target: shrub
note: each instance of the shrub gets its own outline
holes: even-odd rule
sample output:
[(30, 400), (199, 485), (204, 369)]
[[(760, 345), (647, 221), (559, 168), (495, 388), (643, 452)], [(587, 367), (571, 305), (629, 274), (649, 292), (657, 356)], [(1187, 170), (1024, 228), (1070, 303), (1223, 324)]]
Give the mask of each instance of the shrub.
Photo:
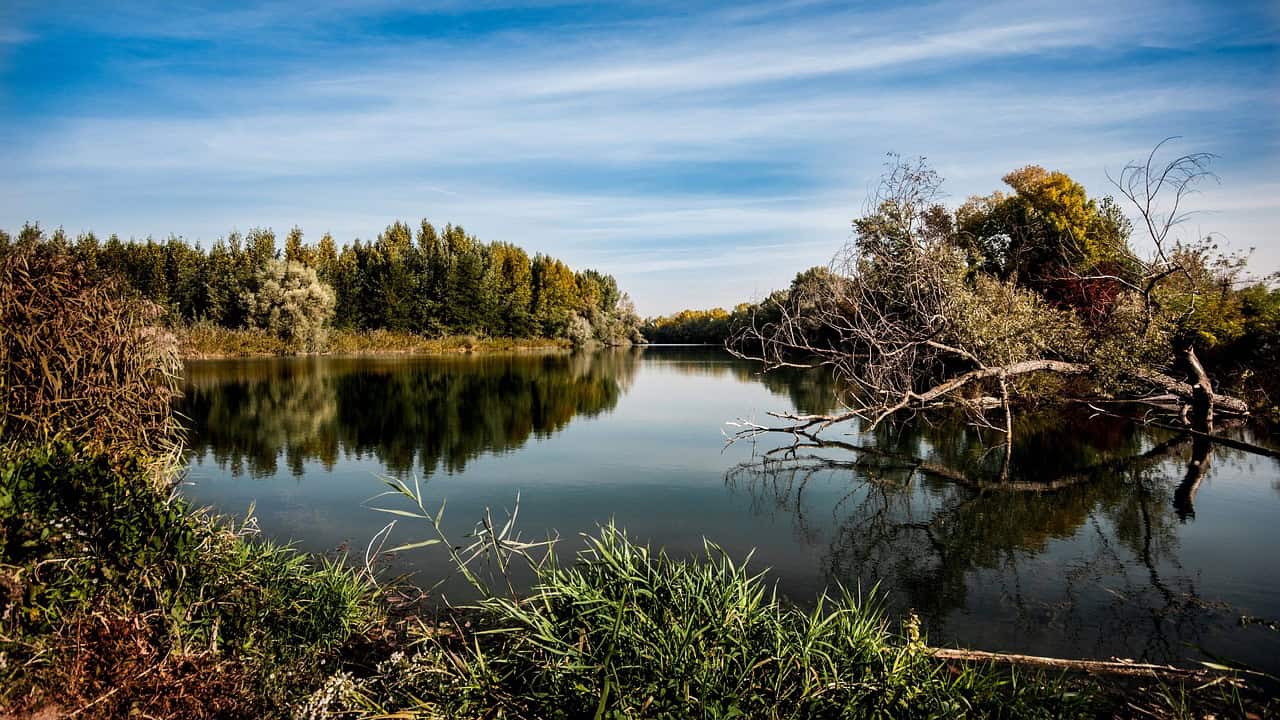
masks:
[(595, 333), (590, 320), (576, 313), (572, 313), (568, 325), (567, 336), (574, 346), (585, 346), (595, 341)]

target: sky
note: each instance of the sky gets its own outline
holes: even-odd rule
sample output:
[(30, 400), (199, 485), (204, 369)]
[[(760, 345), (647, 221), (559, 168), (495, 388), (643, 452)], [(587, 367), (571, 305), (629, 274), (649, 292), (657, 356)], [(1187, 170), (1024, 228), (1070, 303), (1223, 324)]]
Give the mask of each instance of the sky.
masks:
[(1003, 174), (1030, 163), (1068, 172), (1097, 197), (1111, 192), (1107, 177), (1172, 135), (1174, 152), (1214, 152), (1219, 180), (1192, 199), (1188, 235), (1215, 233), (1231, 250), (1255, 249), (1251, 268), (1260, 276), (1280, 268), (1280, 2), (1129, 2), (1125, 0), (834, 3), (800, 0), (761, 3), (397, 1), (90, 3), (0, 0), (0, 226), (12, 232), (24, 223), (137, 238), (178, 236), (205, 245), (235, 229), (302, 227), (311, 242), (330, 231), (340, 242), (372, 237), (395, 219), (460, 224), (484, 241), (503, 240), (614, 274), (644, 316), (759, 299), (807, 267), (825, 263), (850, 237), (850, 220), (862, 213), (890, 152), (925, 157), (944, 176), (947, 204), (999, 189)]

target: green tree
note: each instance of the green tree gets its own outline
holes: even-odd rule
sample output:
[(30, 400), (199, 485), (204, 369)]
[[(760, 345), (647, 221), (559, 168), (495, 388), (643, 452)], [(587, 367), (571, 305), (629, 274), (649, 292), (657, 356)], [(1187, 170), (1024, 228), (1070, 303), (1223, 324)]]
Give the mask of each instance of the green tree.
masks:
[(498, 327), (495, 333), (510, 337), (524, 337), (535, 333), (531, 312), (533, 293), (531, 260), (522, 248), (506, 243), (494, 243), (490, 248), (490, 261), (494, 269)]
[(576, 279), (572, 271), (561, 261), (540, 254), (535, 256), (531, 269), (533, 289), (533, 304), (532, 315), (536, 328), (544, 337), (562, 337), (566, 335), (572, 314), (578, 303)]
[(1079, 286), (1079, 279), (1106, 273), (1129, 281), (1134, 274), (1128, 242), (1131, 228), (1123, 213), (1112, 199), (1095, 200), (1088, 197), (1084, 187), (1064, 173), (1048, 171), (1035, 164), (1007, 174), (1002, 180), (1014, 190), (1013, 195), (1000, 192), (970, 199), (956, 211), (957, 244), (969, 251), (977, 269), (1035, 288), (1053, 299), (1079, 307), (1090, 302)]
[(314, 265), (321, 280), (333, 286), (338, 267), (338, 253), (335, 241), (331, 234), (326, 231), (312, 253)]
[(303, 232), (300, 227), (294, 226), (286, 236), (284, 254), (284, 259), (288, 262), (299, 263), (309, 265), (313, 265), (311, 249), (304, 244), (303, 239)]
[(371, 247), (367, 269), (369, 289), (376, 298), (377, 307), (369, 309), (376, 312), (381, 327), (402, 332), (414, 329), (414, 309), (418, 292), (417, 279), (414, 274), (417, 250), (414, 246), (412, 232), (407, 224), (397, 221), (385, 229)]

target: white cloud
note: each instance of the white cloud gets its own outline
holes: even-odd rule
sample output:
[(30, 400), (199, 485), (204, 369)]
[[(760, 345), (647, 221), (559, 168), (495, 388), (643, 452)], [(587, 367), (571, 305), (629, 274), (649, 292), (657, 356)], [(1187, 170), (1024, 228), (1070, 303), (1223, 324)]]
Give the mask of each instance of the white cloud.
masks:
[[(1099, 64), (1107, 48), (1185, 39), (1183, 24), (1204, 14), (1177, 4), (1153, 22), (1131, 22), (1140, 11), (1123, 2), (1063, 6), (1001, 5), (972, 11), (944, 3), (922, 9), (788, 16), (795, 8), (737, 8), (659, 28), (605, 27), (587, 35), (556, 28), (543, 37), (511, 32), (478, 39), (327, 48), (333, 55), (321, 66), (292, 62), (246, 77), (194, 77), (178, 67), (149, 64), (129, 79), (152, 92), (155, 100), (130, 111), (97, 112), (93, 98), (29, 129), (6, 153), (11, 171), (0, 183), (0, 226), (32, 219), (134, 235), (178, 233), (208, 240), (236, 226), (301, 224), (309, 233), (367, 237), (396, 217), (453, 220), (486, 239), (507, 240), (615, 272), (645, 313), (666, 312), (685, 304), (730, 304), (783, 284), (799, 269), (824, 262), (843, 240), (886, 151), (928, 155), (948, 179), (952, 201), (997, 187), (1002, 173), (1031, 161), (1069, 171), (1096, 193), (1107, 192), (1103, 171), (1140, 155), (1165, 135), (1188, 134), (1187, 148), (1219, 151), (1226, 192), (1204, 197), (1242, 246), (1274, 243), (1270, 231), (1280, 220), (1272, 174), (1278, 141), (1258, 138), (1246, 155), (1241, 137), (1280, 112), (1274, 88), (1151, 63), (1117, 72), (1075, 70), (1077, 64)], [(219, 14), (199, 31), (256, 30), (274, 23), (269, 6), (249, 16)], [(1280, 266), (1280, 251), (1259, 250), (1258, 259)], [(697, 272), (702, 282), (663, 285)], [(169, 99), (181, 100), (182, 112), (165, 112)], [(1048, 69), (1020, 69), (1041, 61)], [(333, 7), (315, 9), (327, 20)]]

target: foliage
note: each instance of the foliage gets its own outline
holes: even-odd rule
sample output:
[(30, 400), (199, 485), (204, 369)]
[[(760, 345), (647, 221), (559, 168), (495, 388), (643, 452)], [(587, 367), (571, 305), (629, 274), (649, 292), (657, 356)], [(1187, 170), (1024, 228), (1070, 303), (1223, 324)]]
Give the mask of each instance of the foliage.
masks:
[[(995, 669), (948, 668), (930, 655), (913, 619), (897, 632), (871, 602), (845, 592), (824, 599), (809, 613), (784, 605), (761, 577), (708, 543), (701, 559), (686, 563), (634, 542), (612, 525), (603, 527), (571, 565), (560, 567), (553, 555), (535, 565), (537, 581), (526, 597), (489, 595), (470, 613), (470, 622), (423, 626), (416, 653), (391, 659), (368, 680), (349, 682), (335, 704), (406, 717), (628, 718), (833, 717), (1059, 717), (1087, 715), (1088, 700), (1037, 674), (1015, 677)], [(497, 548), (510, 540), (485, 533), (481, 539)]]
[(660, 316), (647, 319), (641, 328), (642, 335), (650, 342), (668, 344), (709, 344), (722, 345), (745, 327), (755, 322), (768, 322), (774, 319), (779, 308), (786, 307), (794, 295), (795, 289), (804, 284), (815, 271), (826, 268), (814, 268), (797, 274), (789, 289), (776, 291), (759, 303), (739, 303), (730, 311), (723, 308), (713, 308), (705, 310), (687, 309), (668, 316)]
[[(375, 354), (434, 354), (477, 351), (492, 352), (543, 349), (566, 349), (569, 345), (568, 339), (526, 338), (459, 336), (429, 337), (418, 334), (381, 329), (364, 331), (339, 329), (328, 331), (325, 352), (334, 355)], [(228, 329), (202, 320), (177, 330), (181, 355), (186, 358), (248, 357), (266, 355), (287, 355), (293, 352), (285, 342), (266, 331), (254, 328)]]
[(1007, 174), (1003, 179), (1015, 192), (1011, 195), (997, 192), (989, 196), (971, 198), (955, 212), (956, 240), (968, 249), (977, 268), (998, 277), (1022, 283), (1063, 301), (1076, 299), (1068, 291), (1068, 280), (1074, 275), (1094, 275), (1104, 268), (1119, 270), (1124, 276), (1128, 257), (1129, 222), (1111, 198), (1096, 200), (1089, 198), (1083, 186), (1065, 174), (1032, 165)]
[[(951, 213), (940, 202), (942, 178), (922, 160), (908, 162), (893, 156), (870, 211), (853, 221), (854, 236), (827, 268), (803, 272), (784, 295), (771, 300), (732, 330), (731, 349), (775, 367), (819, 364), (833, 369), (845, 389), (846, 414), (797, 420), (803, 429), (862, 416), (875, 423), (903, 411), (913, 412), (957, 401), (973, 410), (976, 423), (990, 425), (985, 413), (1003, 407), (1003, 429), (1010, 433), (1010, 392), (1032, 401), (1061, 391), (1062, 382), (1041, 383), (1044, 373), (1085, 378), (1099, 396), (1140, 398), (1161, 395), (1167, 404), (1191, 404), (1200, 376), (1181, 380), (1208, 358), (1213, 386), (1208, 404), (1235, 415), (1247, 414), (1247, 404), (1223, 391), (1261, 367), (1254, 358), (1247, 369), (1237, 364), (1248, 355), (1237, 343), (1248, 333), (1240, 280), (1245, 267), (1244, 256), (1224, 254), (1212, 240), (1182, 241), (1176, 231), (1186, 215), (1180, 204), (1209, 173), (1210, 156), (1192, 153), (1158, 165), (1155, 150), (1145, 163), (1129, 164), (1113, 182), (1142, 220), (1153, 249), (1143, 256), (1130, 245), (1131, 225), (1113, 198), (1092, 198), (1068, 175), (1031, 165), (1004, 176), (1014, 193), (972, 198)], [(1196, 423), (1209, 423), (1209, 415), (1197, 414)]]
[(985, 365), (1008, 365), (1051, 354), (1069, 356), (1079, 353), (1084, 344), (1084, 329), (1076, 316), (1069, 311), (1054, 308), (1038, 294), (1007, 281), (1003, 282), (986, 276), (979, 276), (974, 282), (961, 284), (949, 298), (948, 315), (950, 322), (939, 337), (943, 342), (968, 349)]
[(279, 338), (293, 351), (317, 352), (325, 347), (327, 336), (327, 327), (334, 313), (334, 297), (330, 288), (319, 281), (315, 270), (297, 262), (270, 260), (259, 269), (255, 278), (254, 289), (246, 292), (244, 299), (251, 325), (264, 330)]
[[(288, 549), (243, 538), (251, 527), (230, 527), (188, 508), (186, 504), (146, 481), (145, 465), (135, 458), (82, 453), (65, 444), (9, 450), (0, 466), (0, 567), (7, 593), (0, 616), (0, 707), (33, 708), (48, 702), (66, 707), (98, 700), (91, 715), (114, 718), (156, 703), (178, 703), (183, 717), (229, 713), (228, 704), (271, 715), (268, 709), (313, 687), (317, 668), (333, 666), (339, 650), (378, 617), (371, 588), (352, 571), (337, 563), (319, 562)], [(120, 644), (92, 629), (102, 624), (132, 642)], [(139, 680), (152, 673), (169, 682), (161, 687)]]
[(126, 296), (114, 282), (95, 283), (84, 266), (56, 242), (44, 244), (29, 239), (0, 250), (0, 436), (5, 444), (65, 440), (111, 452), (141, 452), (163, 468), (174, 450), (178, 427), (169, 410), (179, 371), (176, 342), (173, 335), (154, 326), (161, 310), (151, 303)]
[(1258, 282), (1234, 292), (1234, 300), (1238, 302), (1240, 331), (1228, 341), (1216, 345), (1207, 355), (1216, 366), (1228, 368), (1231, 383), (1240, 387), (1273, 427), (1280, 424), (1280, 373), (1274, 370), (1280, 366), (1280, 290)]
[[(372, 241), (357, 240), (342, 247), (327, 233), (314, 246), (306, 244), (301, 228), (292, 228), (279, 251), (273, 231), (259, 228), (218, 239), (206, 250), (173, 236), (163, 241), (126, 242), (113, 235), (104, 242), (89, 232), (70, 240), (59, 230), (48, 236), (35, 225), (23, 229), (24, 242), (50, 245), (74, 256), (93, 277), (118, 277), (126, 287), (163, 308), (169, 324), (185, 326), (200, 322), (231, 330), (271, 326), (290, 348), (315, 348), (310, 312), (283, 312), (273, 321), (275, 310), (325, 305), (319, 287), (327, 287), (334, 298), (333, 326), (352, 331), (387, 331), (433, 337), (453, 335), (566, 338), (574, 314), (591, 323), (590, 341), (617, 344), (638, 341), (639, 320), (613, 277), (594, 270), (573, 271), (561, 260), (539, 255), (531, 260), (524, 250), (508, 243), (484, 243), (454, 224), (438, 229), (424, 219), (416, 230), (403, 222), (392, 223)], [(285, 302), (271, 284), (291, 283), (290, 293), (309, 287), (307, 303)], [(297, 334), (285, 318), (303, 322), (307, 332)], [(272, 294), (263, 310), (260, 294), (265, 289)], [(315, 271), (318, 287), (306, 274)]]
[(666, 344), (698, 344), (702, 343), (721, 344), (730, 334), (733, 316), (724, 308), (713, 308), (706, 310), (686, 309), (672, 315), (655, 317), (647, 319), (642, 329), (643, 334), (650, 342)]

